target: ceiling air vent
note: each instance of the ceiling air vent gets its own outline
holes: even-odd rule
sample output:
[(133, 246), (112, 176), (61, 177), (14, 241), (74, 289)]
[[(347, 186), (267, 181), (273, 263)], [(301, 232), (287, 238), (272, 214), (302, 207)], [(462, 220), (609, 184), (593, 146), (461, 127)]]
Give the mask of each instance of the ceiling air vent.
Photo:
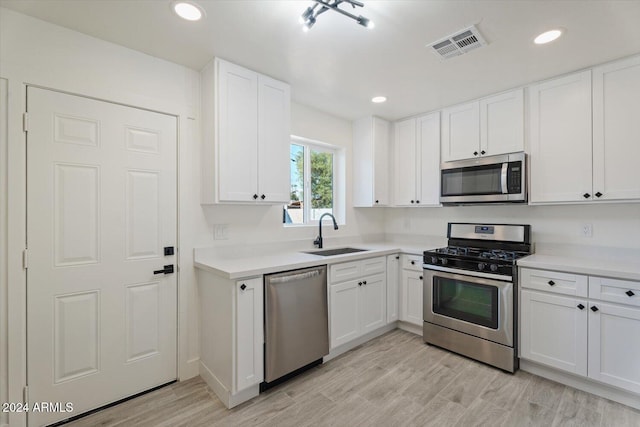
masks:
[(434, 53), (443, 60), (458, 56), (485, 45), (487, 44), (475, 26), (472, 26), (455, 33), (454, 34), (428, 45), (427, 47), (431, 48)]

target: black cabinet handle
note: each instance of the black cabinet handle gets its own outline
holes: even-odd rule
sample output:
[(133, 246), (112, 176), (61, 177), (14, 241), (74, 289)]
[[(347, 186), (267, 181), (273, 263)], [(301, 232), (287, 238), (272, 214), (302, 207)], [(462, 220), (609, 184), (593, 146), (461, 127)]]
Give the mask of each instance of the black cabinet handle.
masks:
[(597, 312), (599, 310), (596, 306), (592, 306), (591, 309), (593, 312)]
[(411, 263), (411, 265), (415, 265), (415, 261), (413, 260), (409, 263)]
[(592, 196), (588, 193), (584, 193), (583, 196), (586, 200), (587, 199), (591, 197)]
[(627, 296), (631, 297), (635, 295), (636, 294), (632, 291), (630, 290), (625, 292)]
[(580, 304), (576, 307), (579, 308), (581, 310), (582, 310), (586, 307), (582, 304)]
[(375, 200), (375, 203), (378, 204), (379, 202), (379, 200)]
[(266, 197), (263, 193), (260, 197), (263, 201)]
[(552, 280), (549, 280), (548, 283), (550, 286), (554, 286), (555, 284), (556, 283)]
[(476, 151), (475, 150), (473, 154), (475, 155), (473, 156), (476, 156), (478, 155), (478, 152)]
[(362, 285), (366, 285), (367, 283), (367, 282), (365, 279), (362, 283), (364, 284)]
[(419, 279), (422, 280), (423, 280), (423, 276), (419, 276)]
[(172, 265), (165, 265), (163, 269), (161, 270), (156, 270), (152, 273), (155, 275), (161, 274), (165, 274), (165, 275), (174, 273), (174, 266)]
[(401, 257), (397, 256), (396, 255), (395, 259), (399, 259)]
[(599, 198), (603, 195), (601, 192), (597, 192), (596, 194), (595, 192), (595, 196)]
[(259, 195), (255, 194), (252, 196), (254, 200), (257, 200), (258, 196)]
[(246, 288), (247, 287), (246, 284), (242, 284), (240, 287), (240, 288), (243, 292)]
[(414, 203), (416, 202), (413, 200), (411, 200), (412, 205)]
[(416, 200), (416, 203), (418, 204), (421, 202), (418, 200)]
[(362, 286), (363, 283), (362, 282), (358, 282), (358, 286)]
[(486, 154), (487, 153), (483, 150), (479, 153), (482, 155)]

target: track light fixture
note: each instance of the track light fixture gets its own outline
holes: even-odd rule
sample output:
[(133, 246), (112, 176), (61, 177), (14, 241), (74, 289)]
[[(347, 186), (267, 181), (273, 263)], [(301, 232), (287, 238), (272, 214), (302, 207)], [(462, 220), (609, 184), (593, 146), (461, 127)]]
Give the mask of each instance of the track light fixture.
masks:
[(354, 9), (357, 7), (364, 7), (364, 4), (356, 0), (313, 0), (314, 4), (306, 9), (300, 17), (300, 21), (303, 25), (303, 31), (308, 31), (315, 23), (318, 16), (330, 9), (357, 21), (361, 25), (369, 29), (374, 28), (374, 23), (367, 18), (361, 15), (357, 16), (339, 8), (339, 5), (343, 3), (350, 4)]

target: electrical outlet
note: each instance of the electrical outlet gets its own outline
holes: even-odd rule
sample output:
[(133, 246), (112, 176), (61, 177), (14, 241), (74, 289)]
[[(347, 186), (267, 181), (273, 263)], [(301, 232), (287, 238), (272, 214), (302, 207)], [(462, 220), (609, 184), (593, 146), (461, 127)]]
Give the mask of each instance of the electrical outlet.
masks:
[(586, 224), (583, 224), (581, 229), (581, 233), (583, 237), (592, 237), (593, 233), (593, 225), (589, 223), (584, 223)]
[(228, 240), (229, 238), (229, 228), (228, 224), (215, 224), (214, 227), (214, 240)]

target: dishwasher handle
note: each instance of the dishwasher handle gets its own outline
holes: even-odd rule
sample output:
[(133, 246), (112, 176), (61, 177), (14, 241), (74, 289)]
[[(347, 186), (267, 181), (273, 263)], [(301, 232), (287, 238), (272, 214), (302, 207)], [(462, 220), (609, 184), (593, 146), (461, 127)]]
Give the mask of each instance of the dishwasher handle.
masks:
[(314, 271), (309, 271), (301, 273), (289, 275), (286, 275), (279, 277), (270, 278), (270, 283), (273, 284), (285, 283), (293, 281), (297, 281), (309, 279), (313, 277), (319, 276), (322, 272), (319, 270), (312, 270)]

